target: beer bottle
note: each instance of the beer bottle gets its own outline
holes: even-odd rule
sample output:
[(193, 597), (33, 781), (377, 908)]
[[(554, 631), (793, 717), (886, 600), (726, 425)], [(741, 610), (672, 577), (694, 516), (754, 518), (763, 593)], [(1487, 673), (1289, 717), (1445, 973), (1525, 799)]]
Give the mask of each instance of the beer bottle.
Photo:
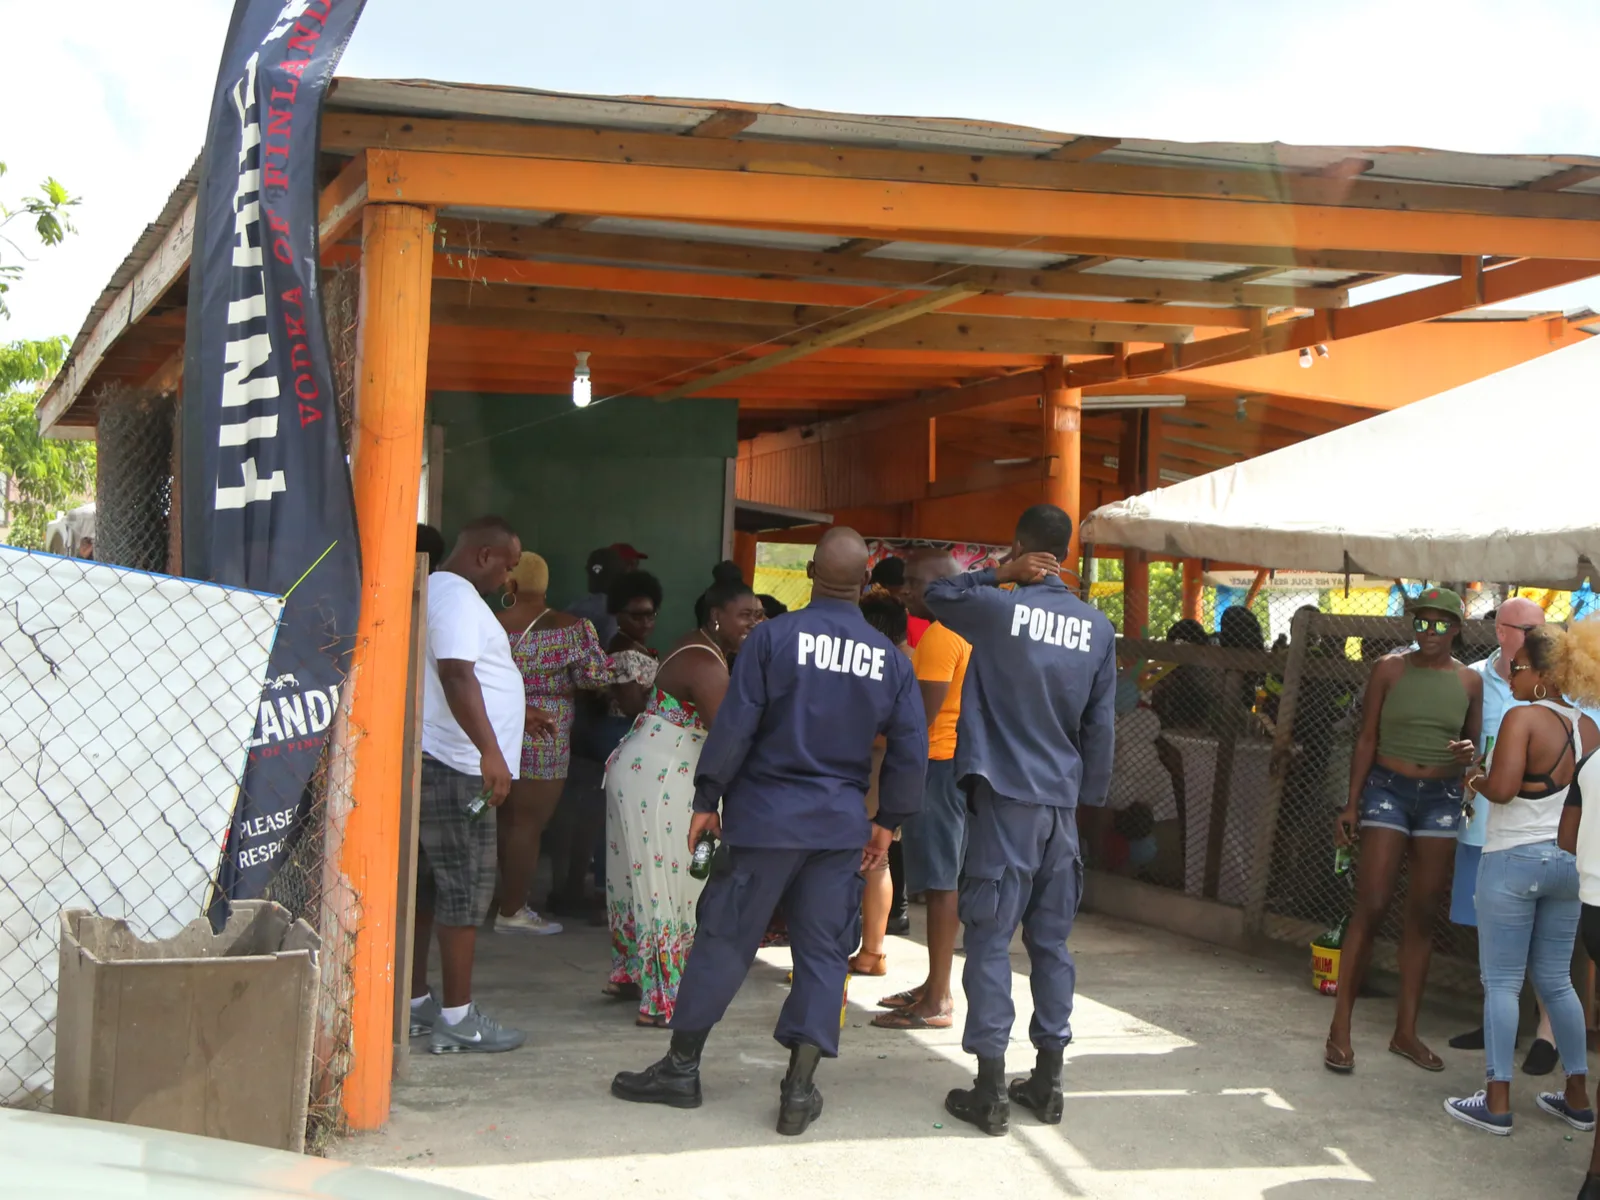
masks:
[(689, 870), (690, 877), (699, 880), (706, 880), (710, 875), (712, 858), (715, 847), (715, 837), (708, 831), (703, 831), (693, 850)]
[(469, 820), (475, 821), (480, 819), (490, 806), (489, 801), (492, 797), (492, 791), (486, 788), (483, 792), (473, 798), (466, 807), (466, 814)]

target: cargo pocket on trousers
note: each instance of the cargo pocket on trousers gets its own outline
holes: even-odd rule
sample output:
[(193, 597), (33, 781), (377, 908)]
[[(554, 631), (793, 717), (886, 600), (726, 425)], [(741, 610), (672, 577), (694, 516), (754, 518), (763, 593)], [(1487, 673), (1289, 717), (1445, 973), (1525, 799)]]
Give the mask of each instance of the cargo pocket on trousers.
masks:
[(840, 925), (840, 952), (847, 957), (852, 955), (862, 940), (862, 920), (861, 905), (865, 884), (863, 877), (859, 874), (853, 874), (847, 886), (843, 889), (846, 906)]
[(975, 874), (969, 869), (962, 874), (958, 895), (958, 917), (963, 924), (980, 924), (993, 922), (997, 916), (1001, 879), (998, 872), (991, 877), (988, 873)]
[(753, 880), (749, 871), (736, 869), (721, 876), (713, 874), (701, 894), (696, 909), (697, 935), (736, 940), (740, 927), (740, 915)]

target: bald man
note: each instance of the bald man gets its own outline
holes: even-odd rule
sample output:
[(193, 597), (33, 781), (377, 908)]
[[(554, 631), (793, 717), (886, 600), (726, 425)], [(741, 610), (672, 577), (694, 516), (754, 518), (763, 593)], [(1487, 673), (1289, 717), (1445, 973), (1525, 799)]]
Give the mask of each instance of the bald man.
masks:
[[(699, 1065), (704, 1044), (741, 985), (775, 909), (783, 904), (794, 961), (793, 984), (773, 1035), (791, 1054), (781, 1089), (777, 1131), (798, 1136), (822, 1113), (822, 1098), (812, 1079), (821, 1058), (838, 1056), (841, 1002), (863, 887), (862, 871), (884, 867), (895, 828), (921, 808), (927, 752), (924, 709), (911, 662), (862, 618), (858, 599), (868, 578), (867, 547), (855, 530), (839, 527), (825, 534), (808, 569), (814, 587), (809, 607), (756, 627), (737, 657), (727, 691), (700, 756), (688, 843), (693, 847), (705, 832), (723, 840), (697, 910), (698, 927), (678, 992), (668, 1055), (642, 1072), (619, 1073), (611, 1092), (623, 1100), (693, 1109), (701, 1104)], [(879, 776), (879, 809), (869, 825), (864, 804), (878, 734), (888, 742)]]

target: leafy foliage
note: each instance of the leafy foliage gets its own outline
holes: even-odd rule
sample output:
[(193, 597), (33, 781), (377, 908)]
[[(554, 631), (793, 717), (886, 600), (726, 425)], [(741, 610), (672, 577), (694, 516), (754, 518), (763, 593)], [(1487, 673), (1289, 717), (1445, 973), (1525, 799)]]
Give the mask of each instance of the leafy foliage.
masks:
[(40, 435), (35, 407), (43, 387), (61, 366), (68, 344), (64, 337), (39, 341), (22, 341), (0, 346), (0, 474), (13, 482), (15, 490), (10, 506), (12, 523), (7, 541), (26, 549), (44, 549), (47, 524), (54, 516), (93, 491), (96, 468), (96, 449), (93, 443), (47, 439)]
[[(70, 220), (70, 210), (81, 202), (53, 177), (48, 177), (39, 186), (38, 193), (25, 196), (18, 202), (20, 207), (12, 208), (0, 199), (0, 318), (10, 318), (6, 297), (12, 283), (23, 274), (24, 263), (10, 260), (29, 258), (22, 248), (5, 230), (17, 217), (31, 220), (35, 236), (46, 248), (58, 245), (75, 229)], [(6, 165), (0, 161), (0, 178), (6, 174)]]

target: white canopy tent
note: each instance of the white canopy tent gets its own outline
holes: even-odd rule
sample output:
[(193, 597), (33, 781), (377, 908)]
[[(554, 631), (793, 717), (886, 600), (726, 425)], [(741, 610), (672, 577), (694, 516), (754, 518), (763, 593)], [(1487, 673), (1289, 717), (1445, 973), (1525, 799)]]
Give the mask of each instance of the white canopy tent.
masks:
[(1085, 519), (1082, 535), (1085, 544), (1122, 546), (1160, 554), (1287, 569), (1361, 572), (1381, 577), (1557, 585), (1574, 585), (1600, 564), (1600, 497), (1594, 486), (1600, 471), (1600, 341), (1600, 335), (1458, 388), (1222, 470), (1104, 506)]

